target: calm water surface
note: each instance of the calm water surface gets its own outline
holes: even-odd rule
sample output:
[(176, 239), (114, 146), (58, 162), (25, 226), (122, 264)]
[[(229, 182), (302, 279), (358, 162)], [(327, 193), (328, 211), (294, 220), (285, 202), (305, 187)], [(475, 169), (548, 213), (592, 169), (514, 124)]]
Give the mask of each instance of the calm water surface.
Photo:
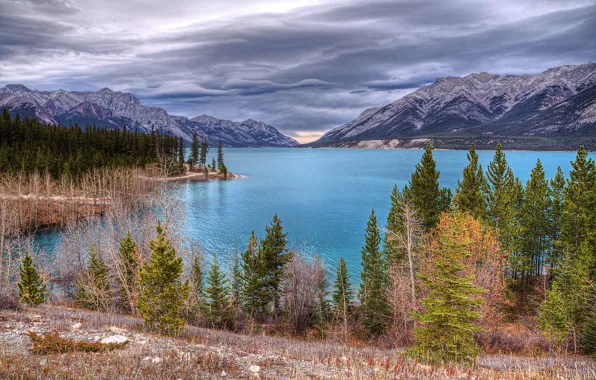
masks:
[[(335, 265), (341, 256), (345, 257), (354, 276), (359, 271), (360, 249), (363, 243), (366, 224), (370, 211), (374, 207), (380, 224), (384, 225), (388, 211), (391, 191), (395, 184), (401, 187), (406, 184), (423, 151), (418, 150), (281, 149), (225, 149), (225, 163), (232, 172), (241, 174), (244, 178), (226, 181), (184, 183), (179, 190), (186, 202), (185, 220), (188, 233), (202, 242), (206, 252), (216, 251), (221, 257), (228, 257), (236, 245), (243, 251), (253, 228), (259, 237), (264, 236), (264, 228), (276, 212), (281, 218), (291, 246), (324, 256), (328, 265)], [(537, 159), (541, 160), (548, 178), (554, 177), (558, 165), (568, 174), (575, 152), (507, 152), (507, 159), (515, 174), (525, 183)], [(467, 162), (466, 151), (438, 150), (433, 152), (440, 172), (441, 185), (454, 188)], [(38, 237), (39, 243), (49, 250), (59, 246), (59, 233), (47, 231)], [(494, 155), (494, 151), (478, 151), (484, 169)]]

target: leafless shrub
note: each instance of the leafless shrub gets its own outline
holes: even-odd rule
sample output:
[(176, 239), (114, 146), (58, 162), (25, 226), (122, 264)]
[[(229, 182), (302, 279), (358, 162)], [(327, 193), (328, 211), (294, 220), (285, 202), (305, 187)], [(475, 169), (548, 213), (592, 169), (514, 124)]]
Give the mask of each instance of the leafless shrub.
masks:
[(4, 282), (0, 282), (0, 310), (16, 310), (20, 309), (20, 305), (16, 296), (14, 287), (9, 284)]
[(323, 260), (318, 255), (308, 259), (304, 254), (295, 254), (292, 261), (287, 265), (285, 274), (284, 287), (284, 301), (288, 316), (289, 322), (296, 333), (301, 333), (314, 324), (316, 320), (319, 299), (322, 291), (322, 286), (325, 280), (325, 272)]

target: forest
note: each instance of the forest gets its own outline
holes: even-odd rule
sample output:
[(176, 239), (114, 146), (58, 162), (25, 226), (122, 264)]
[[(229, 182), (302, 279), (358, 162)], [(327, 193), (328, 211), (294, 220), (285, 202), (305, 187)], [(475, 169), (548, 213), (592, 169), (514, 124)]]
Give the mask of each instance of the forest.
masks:
[[(567, 178), (559, 167), (556, 176), (547, 179), (539, 159), (525, 184), (513, 174), (500, 143), (486, 171), (480, 166), (474, 144), (468, 152), (468, 162), (454, 191), (441, 187), (432, 147), (429, 143), (408, 184), (387, 195), (392, 207), (385, 223), (378, 221), (373, 208), (362, 240), (360, 278), (350, 278), (345, 258), (331, 272), (320, 257), (291, 249), (280, 218), (275, 214), (261, 237), (254, 230), (244, 249), (235, 250), (230, 263), (222, 263), (215, 254), (209, 258), (197, 242), (184, 236), (183, 204), (164, 185), (153, 192), (152, 201), (135, 210), (124, 204), (111, 207), (101, 219), (91, 218), (63, 231), (66, 250), (49, 259), (26, 243), (4, 245), (0, 269), (3, 304), (36, 306), (48, 302), (60, 302), (86, 309), (139, 316), (147, 330), (177, 336), (186, 324), (252, 334), (284, 334), (318, 340), (389, 347), (405, 347), (408, 355), (427, 362), (472, 361), (480, 352), (596, 354), (596, 165), (581, 146)], [(75, 157), (91, 152), (98, 157), (96, 165), (128, 165), (126, 150), (133, 146), (135, 164), (151, 161), (150, 147), (155, 138), (176, 150), (176, 140), (169, 137), (122, 132), (44, 127), (34, 122), (2, 119), (2, 142), (2, 156), (2, 170), (16, 170), (28, 154), (45, 155), (62, 150), (52, 165), (42, 159), (29, 170), (56, 170), (56, 175), (85, 170)], [(195, 135), (191, 155), (206, 165)], [(43, 141), (32, 154), (29, 141)], [(101, 153), (113, 149), (119, 153), (109, 158)]]
[(179, 152), (183, 147), (183, 140), (154, 130), (147, 134), (136, 131), (99, 128), (91, 125), (83, 128), (76, 124), (69, 127), (44, 124), (36, 119), (21, 119), (18, 114), (12, 119), (5, 108), (0, 119), (0, 173), (50, 173), (54, 180), (65, 175), (77, 178), (93, 169), (127, 167), (144, 167), (149, 164), (158, 162), (158, 155), (170, 157), (177, 162)]

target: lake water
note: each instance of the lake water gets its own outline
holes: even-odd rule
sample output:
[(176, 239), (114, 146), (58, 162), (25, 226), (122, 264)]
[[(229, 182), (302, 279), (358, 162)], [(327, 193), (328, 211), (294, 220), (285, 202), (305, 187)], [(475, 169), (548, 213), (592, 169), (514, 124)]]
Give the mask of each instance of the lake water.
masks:
[[(227, 181), (191, 182), (183, 184), (179, 190), (186, 202), (186, 228), (188, 233), (200, 241), (207, 252), (216, 251), (220, 257), (228, 257), (236, 245), (243, 251), (253, 228), (259, 237), (263, 237), (265, 227), (276, 212), (281, 219), (291, 247), (322, 255), (329, 266), (334, 266), (341, 257), (345, 257), (353, 276), (359, 273), (360, 251), (370, 210), (374, 207), (380, 224), (384, 226), (390, 202), (390, 194), (394, 185), (404, 186), (424, 152), (420, 150), (359, 150), (337, 149), (269, 149), (225, 149), (225, 161), (230, 171), (242, 175), (242, 178)], [(560, 165), (567, 175), (575, 156), (574, 152), (512, 152), (506, 152), (507, 159), (515, 174), (525, 183), (538, 158), (542, 161), (547, 177), (553, 177)], [(466, 151), (439, 150), (434, 152), (442, 185), (454, 188), (467, 162)], [(39, 236), (39, 242), (47, 248), (53, 247), (58, 237), (57, 232), (46, 232)], [(478, 151), (484, 169), (494, 155), (494, 151)], [(208, 163), (216, 152), (212, 148)]]

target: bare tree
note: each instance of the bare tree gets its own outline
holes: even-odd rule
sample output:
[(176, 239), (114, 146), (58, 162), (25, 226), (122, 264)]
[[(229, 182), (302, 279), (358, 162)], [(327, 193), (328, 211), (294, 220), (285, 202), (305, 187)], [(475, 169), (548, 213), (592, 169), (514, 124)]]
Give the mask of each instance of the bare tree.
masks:
[(301, 333), (316, 322), (317, 312), (320, 308), (318, 304), (319, 303), (322, 290), (322, 285), (325, 280), (325, 272), (323, 260), (317, 255), (309, 259), (303, 254), (295, 254), (291, 262), (286, 267), (283, 290), (284, 295), (283, 299), (284, 305), (288, 313), (289, 321), (296, 333)]

